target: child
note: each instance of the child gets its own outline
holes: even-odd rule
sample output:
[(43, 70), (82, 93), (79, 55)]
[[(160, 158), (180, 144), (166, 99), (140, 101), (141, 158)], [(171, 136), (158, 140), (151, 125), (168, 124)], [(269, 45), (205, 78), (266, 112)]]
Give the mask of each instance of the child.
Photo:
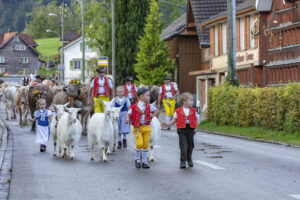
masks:
[(188, 93), (183, 93), (180, 98), (180, 101), (183, 106), (177, 109), (176, 110), (172, 120), (168, 123), (163, 123), (162, 126), (164, 128), (168, 127), (176, 123), (177, 121), (177, 130), (179, 138), (179, 145), (181, 154), (180, 157), (180, 168), (186, 168), (186, 160), (187, 162), (189, 167), (193, 167), (192, 154), (192, 153), (194, 146), (194, 135), (196, 134), (197, 128), (197, 116), (196, 112), (197, 112), (195, 108), (192, 108), (193, 104), (193, 97), (190, 93), (186, 92)]
[(47, 110), (46, 107), (46, 101), (43, 99), (39, 99), (37, 102), (37, 103), (39, 110), (36, 110), (34, 113), (34, 119), (31, 120), (33, 121), (37, 120), (36, 133), (36, 143), (42, 144), (40, 146), (40, 152), (42, 152), (46, 151), (46, 147), (50, 137), (50, 130), (49, 123), (50, 125), (49, 119), (50, 121), (52, 117), (50, 116), (52, 115), (51, 111)]
[(117, 98), (116, 96), (112, 101), (112, 105), (116, 107), (122, 107), (118, 121), (118, 144), (117, 148), (120, 149), (122, 148), (122, 134), (123, 136), (123, 148), (127, 148), (127, 142), (126, 138), (130, 131), (130, 127), (128, 123), (126, 123), (126, 116), (127, 112), (131, 105), (129, 99), (126, 97), (124, 97), (125, 91), (123, 86), (118, 86), (116, 89)]
[[(134, 128), (133, 129), (134, 134), (136, 143), (136, 149), (135, 168), (142, 168), (146, 169), (150, 168), (147, 162), (148, 158), (148, 151), (151, 133), (150, 123), (153, 117), (157, 116), (160, 111), (153, 106), (149, 104), (150, 97), (150, 93), (148, 89), (142, 88), (137, 91), (138, 102), (131, 106), (131, 108), (128, 112), (126, 116), (126, 123), (129, 123), (129, 119), (131, 119), (131, 123)], [(142, 164), (141, 161), (141, 152), (142, 154)]]

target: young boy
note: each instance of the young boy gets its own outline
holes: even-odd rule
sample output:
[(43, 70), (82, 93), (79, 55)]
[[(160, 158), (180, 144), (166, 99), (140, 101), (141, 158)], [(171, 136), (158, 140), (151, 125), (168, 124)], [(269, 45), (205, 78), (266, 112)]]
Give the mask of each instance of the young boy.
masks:
[(162, 126), (164, 128), (168, 127), (176, 123), (177, 121), (177, 130), (179, 138), (180, 156), (180, 168), (186, 168), (186, 163), (187, 161), (189, 167), (193, 167), (192, 154), (192, 153), (194, 146), (194, 135), (196, 134), (197, 128), (197, 112), (195, 108), (192, 108), (193, 104), (193, 96), (189, 93), (183, 93), (180, 98), (180, 101), (182, 105), (183, 106), (177, 109), (176, 110), (172, 120), (168, 123), (163, 123)]
[[(129, 123), (129, 119), (131, 119), (131, 123), (134, 128), (133, 129), (134, 134), (136, 143), (136, 149), (135, 168), (142, 168), (146, 169), (150, 168), (147, 162), (148, 158), (148, 151), (151, 134), (151, 128), (150, 124), (153, 117), (157, 116), (159, 114), (159, 110), (155, 107), (149, 104), (150, 98), (150, 91), (144, 88), (138, 89), (137, 95), (139, 100), (135, 104), (131, 106), (131, 108), (128, 112), (126, 118), (126, 123)], [(141, 161), (141, 152), (142, 154), (142, 164)]]
[(124, 97), (125, 91), (123, 86), (118, 86), (116, 89), (117, 98), (116, 96), (112, 101), (112, 105), (115, 107), (122, 107), (121, 110), (118, 121), (118, 144), (117, 148), (120, 149), (122, 148), (122, 134), (123, 136), (123, 148), (127, 148), (127, 140), (126, 138), (130, 131), (130, 127), (128, 123), (126, 123), (126, 116), (127, 112), (131, 105), (129, 99), (126, 97)]

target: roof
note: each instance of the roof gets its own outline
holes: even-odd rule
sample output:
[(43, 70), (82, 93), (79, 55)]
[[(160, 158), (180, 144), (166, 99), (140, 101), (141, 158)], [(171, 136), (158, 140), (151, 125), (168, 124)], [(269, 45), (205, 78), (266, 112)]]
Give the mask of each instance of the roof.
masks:
[(161, 35), (160, 36), (162, 40), (168, 39), (176, 35), (184, 29), (187, 23), (187, 13), (185, 12), (184, 14), (177, 19), (170, 25), (165, 29), (163, 31)]
[[(64, 49), (67, 48), (78, 41), (82, 39), (82, 37), (83, 36), (79, 35), (78, 36), (64, 45)], [(61, 48), (62, 47), (59, 47), (59, 51)]]
[(64, 41), (68, 41), (66, 42), (74, 40), (75, 38), (79, 38), (77, 37), (81, 35), (78, 33), (78, 30), (64, 30)]
[(0, 40), (0, 48), (1, 48), (11, 40), (17, 33), (18, 32), (12, 32), (8, 33), (1, 34), (2, 36), (2, 40)]
[[(253, 9), (253, 10), (256, 9), (256, 0), (236, 0), (236, 13), (245, 11)], [(205, 26), (211, 22), (217, 19), (227, 17), (227, 7), (225, 7), (225, 10), (215, 15), (213, 15), (209, 18), (201, 23), (201, 26)], [(226, 0), (225, 1), (223, 0), (225, 2)]]
[(20, 35), (22, 39), (26, 41), (29, 45), (35, 47), (39, 45), (28, 35), (23, 33), (22, 33)]

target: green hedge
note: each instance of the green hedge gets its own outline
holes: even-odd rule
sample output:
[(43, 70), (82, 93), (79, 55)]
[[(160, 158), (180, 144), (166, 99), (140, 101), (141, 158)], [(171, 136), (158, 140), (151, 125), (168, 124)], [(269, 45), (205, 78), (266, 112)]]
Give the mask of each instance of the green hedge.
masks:
[(259, 126), (275, 130), (282, 130), (293, 133), (300, 132), (300, 84), (294, 83), (290, 83), (285, 86), (279, 87), (251, 88), (244, 88), (234, 87), (226, 84), (217, 86), (210, 89), (208, 97), (209, 100), (208, 105), (208, 119), (222, 125), (230, 125), (247, 127), (248, 126)]

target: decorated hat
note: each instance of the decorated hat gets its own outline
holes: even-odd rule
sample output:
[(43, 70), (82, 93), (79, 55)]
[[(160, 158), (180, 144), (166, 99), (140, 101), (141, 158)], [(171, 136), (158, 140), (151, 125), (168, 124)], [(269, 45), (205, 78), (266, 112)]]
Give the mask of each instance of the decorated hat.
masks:
[(101, 67), (96, 70), (98, 73), (105, 72), (106, 72), (106, 69), (103, 67)]
[(130, 76), (127, 76), (126, 79), (126, 81), (132, 81), (134, 79)]
[(46, 77), (42, 75), (38, 75), (37, 74), (36, 79), (39, 79), (44, 80), (45, 78)]

